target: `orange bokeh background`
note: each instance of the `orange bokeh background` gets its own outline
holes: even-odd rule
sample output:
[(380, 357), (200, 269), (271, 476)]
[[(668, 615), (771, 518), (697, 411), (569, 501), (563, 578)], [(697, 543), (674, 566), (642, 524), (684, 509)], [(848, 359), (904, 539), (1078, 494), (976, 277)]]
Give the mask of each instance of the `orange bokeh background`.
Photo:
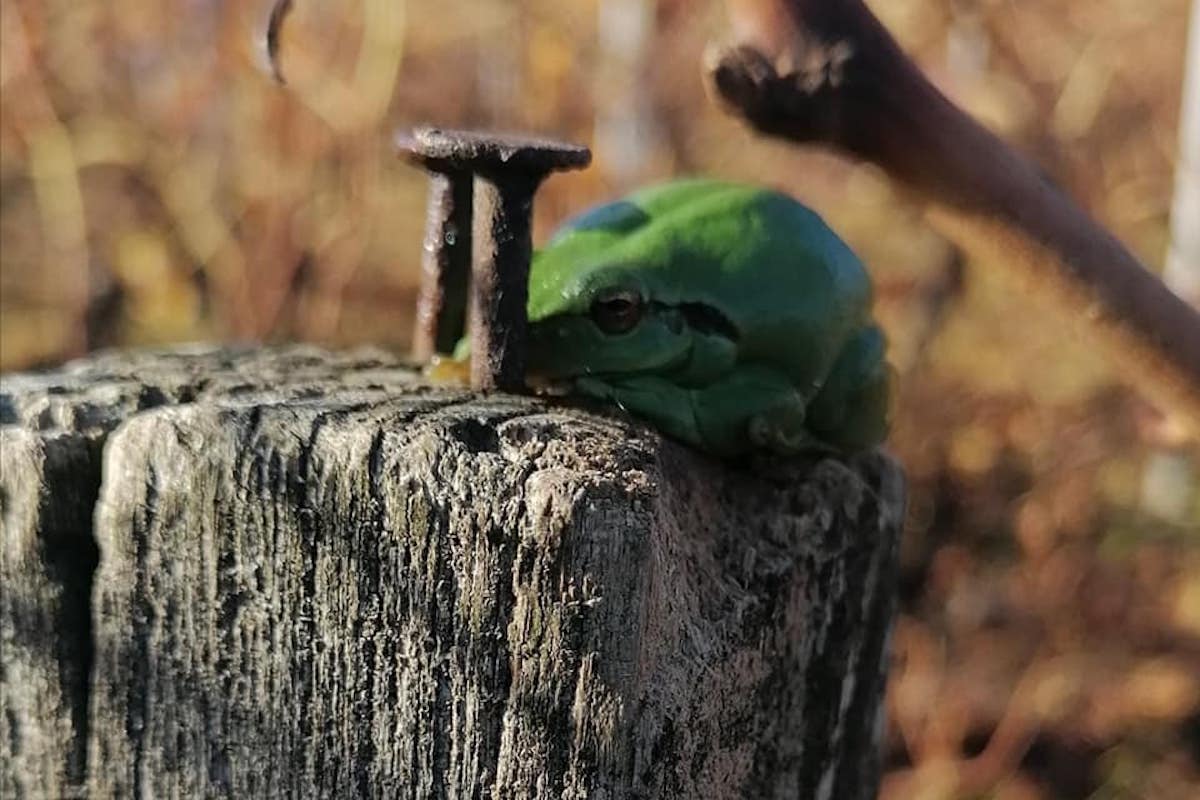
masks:
[[(270, 3), (250, 0), (7, 0), (0, 8), (0, 370), (56, 363), (95, 348), (196, 340), (310, 340), (338, 347), (369, 343), (404, 352), (410, 339), (425, 203), (425, 177), (396, 161), (389, 144), (393, 129), (418, 123), (530, 131), (587, 143), (596, 155), (591, 170), (551, 178), (537, 197), (534, 240), (541, 241), (561, 218), (646, 181), (696, 171), (786, 188), (819, 210), (869, 264), (901, 386), (891, 447), (910, 473), (911, 501), (903, 551), (902, 612), (895, 632), (884, 794), (887, 798), (1200, 797), (1200, 455), (1105, 364), (1058, 308), (1007, 280), (1003, 267), (958, 251), (926, 224), (919, 206), (875, 168), (758, 139), (708, 102), (700, 67), (705, 46), (730, 36), (721, 4), (667, 0), (346, 0), (297, 0), (283, 37), (284, 87), (265, 73), (258, 41)], [(870, 5), (944, 92), (1035, 159), (1151, 267), (1162, 264), (1168, 243), (1188, 12), (1187, 0), (889, 0)]]

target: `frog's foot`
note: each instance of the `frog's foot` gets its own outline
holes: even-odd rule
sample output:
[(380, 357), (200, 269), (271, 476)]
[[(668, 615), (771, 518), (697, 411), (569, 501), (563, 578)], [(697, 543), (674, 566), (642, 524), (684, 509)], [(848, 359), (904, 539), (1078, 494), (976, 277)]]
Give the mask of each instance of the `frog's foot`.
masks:
[(876, 326), (863, 329), (847, 343), (833, 369), (809, 409), (809, 427), (822, 439), (843, 450), (864, 450), (875, 446), (886, 437), (888, 428), (893, 370), (884, 360), (885, 338)]
[(435, 385), (466, 386), (470, 384), (470, 364), (468, 360), (460, 360), (436, 354), (422, 369), (422, 375)]
[(693, 401), (698, 425), (711, 449), (717, 452), (733, 454), (757, 449), (786, 454), (809, 450), (819, 444), (806, 427), (806, 401), (798, 390), (781, 372), (765, 367), (741, 367), (710, 386), (693, 392)]
[(748, 436), (755, 447), (786, 455), (800, 452), (827, 448), (804, 427), (805, 415), (805, 405), (799, 401), (795, 404), (785, 404), (754, 416), (748, 421)]

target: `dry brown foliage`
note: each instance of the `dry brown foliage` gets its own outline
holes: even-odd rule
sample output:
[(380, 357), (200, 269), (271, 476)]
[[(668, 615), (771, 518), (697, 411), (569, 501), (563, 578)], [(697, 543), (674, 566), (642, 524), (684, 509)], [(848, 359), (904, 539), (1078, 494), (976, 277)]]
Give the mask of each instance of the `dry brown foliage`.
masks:
[[(425, 195), (425, 177), (397, 163), (388, 147), (393, 128), (420, 122), (536, 131), (588, 143), (597, 157), (592, 170), (551, 179), (539, 195), (535, 241), (563, 217), (639, 182), (685, 172), (704, 172), (781, 186), (817, 207), (871, 267), (902, 386), (891, 445), (910, 470), (912, 500), (904, 555), (903, 612), (895, 634), (886, 798), (1186, 798), (1200, 794), (1200, 458), (1079, 341), (1074, 324), (927, 228), (917, 208), (875, 169), (752, 138), (705, 99), (700, 62), (707, 43), (732, 38), (719, 3), (638, 0), (438, 0), (297, 1), (284, 41), (285, 88), (270, 80), (255, 45), (269, 2), (11, 0), (0, 5), (0, 369), (24, 368), (99, 347), (195, 339), (304, 339), (339, 345), (369, 341), (402, 350), (410, 337)], [(946, 93), (1037, 160), (1147, 264), (1160, 264), (1166, 247), (1188, 2), (1184, 0), (1044, 0), (1040, 2), (892, 0), (871, 6)]]

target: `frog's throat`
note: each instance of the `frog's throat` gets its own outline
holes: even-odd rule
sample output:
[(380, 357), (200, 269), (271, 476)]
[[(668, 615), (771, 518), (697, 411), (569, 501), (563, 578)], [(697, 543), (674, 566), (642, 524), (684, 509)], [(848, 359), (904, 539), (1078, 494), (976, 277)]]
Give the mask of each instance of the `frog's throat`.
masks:
[(647, 376), (662, 376), (683, 368), (687, 365), (692, 356), (695, 347), (694, 343), (689, 343), (686, 348), (664, 360), (635, 367), (602, 371), (586, 369), (566, 377), (576, 381), (589, 379), (616, 388), (626, 381)]
[[(645, 363), (635, 366), (599, 370), (586, 366), (572, 365), (568, 368), (555, 369), (546, 365), (530, 364), (527, 377), (533, 383), (549, 385), (565, 385), (578, 387), (579, 381), (591, 381), (613, 387), (617, 387), (623, 382), (641, 377), (662, 375), (684, 368), (692, 357), (695, 344), (689, 343), (687, 347), (662, 360)], [(592, 394), (584, 390), (583, 394)]]

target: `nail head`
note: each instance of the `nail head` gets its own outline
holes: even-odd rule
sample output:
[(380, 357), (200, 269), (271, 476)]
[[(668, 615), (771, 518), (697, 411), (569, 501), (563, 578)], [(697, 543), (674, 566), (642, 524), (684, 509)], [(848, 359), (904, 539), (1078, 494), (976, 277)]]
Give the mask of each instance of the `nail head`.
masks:
[(583, 168), (592, 161), (589, 148), (554, 140), (518, 135), (423, 127), (397, 134), (395, 142), (398, 151), (413, 162), (435, 171), (461, 171), (491, 173), (514, 172), (541, 176), (554, 171)]

